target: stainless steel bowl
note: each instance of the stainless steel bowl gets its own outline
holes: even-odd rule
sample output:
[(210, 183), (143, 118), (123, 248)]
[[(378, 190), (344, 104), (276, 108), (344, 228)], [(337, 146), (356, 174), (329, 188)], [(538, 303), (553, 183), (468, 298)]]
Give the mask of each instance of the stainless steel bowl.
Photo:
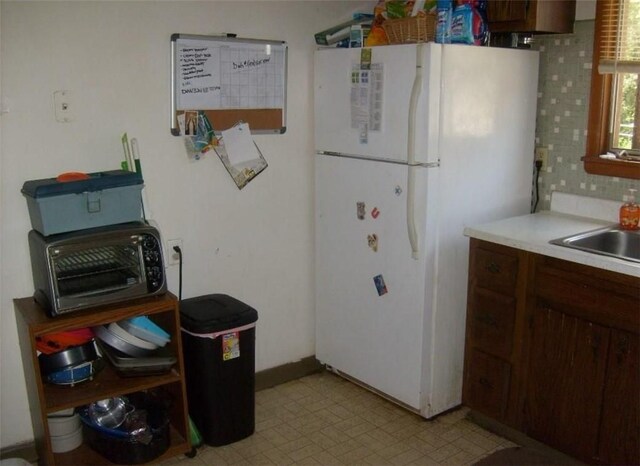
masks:
[(97, 401), (90, 404), (89, 406), (88, 413), (91, 420), (97, 425), (108, 428), (116, 428), (122, 425), (131, 409), (125, 399), (121, 397), (115, 397)]

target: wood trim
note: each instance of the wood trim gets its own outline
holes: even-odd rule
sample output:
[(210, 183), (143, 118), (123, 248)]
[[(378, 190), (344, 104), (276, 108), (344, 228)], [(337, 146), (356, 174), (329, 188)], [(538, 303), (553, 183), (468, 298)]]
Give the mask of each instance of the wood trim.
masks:
[(597, 38), (602, 34), (603, 26), (600, 19), (605, 2), (598, 0), (595, 25), (593, 51), (591, 85), (589, 101), (588, 132), (585, 155), (582, 159), (585, 171), (591, 174), (636, 179), (640, 179), (640, 163), (628, 161), (600, 159), (599, 155), (608, 152), (608, 122), (610, 118), (611, 91), (613, 79), (611, 75), (603, 75), (598, 72), (598, 64), (601, 54)]
[[(611, 160), (601, 159), (597, 156), (586, 156), (582, 158), (584, 164), (584, 168), (587, 173), (599, 175), (625, 178), (636, 179), (640, 179), (640, 163), (636, 162), (616, 160)], [(603, 152), (606, 152), (606, 148)]]

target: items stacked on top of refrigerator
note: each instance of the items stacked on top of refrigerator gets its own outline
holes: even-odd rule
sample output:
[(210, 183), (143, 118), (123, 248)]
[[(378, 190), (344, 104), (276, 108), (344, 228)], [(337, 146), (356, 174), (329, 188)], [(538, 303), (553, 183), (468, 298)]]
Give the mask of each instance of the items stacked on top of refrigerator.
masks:
[(428, 418), (460, 404), (462, 381), (467, 285), (468, 240), (462, 235), (465, 226), (528, 213), (530, 207), (538, 67), (538, 52), (428, 43), (360, 49), (321, 49), (315, 55), (316, 272), (316, 358), (339, 373)]

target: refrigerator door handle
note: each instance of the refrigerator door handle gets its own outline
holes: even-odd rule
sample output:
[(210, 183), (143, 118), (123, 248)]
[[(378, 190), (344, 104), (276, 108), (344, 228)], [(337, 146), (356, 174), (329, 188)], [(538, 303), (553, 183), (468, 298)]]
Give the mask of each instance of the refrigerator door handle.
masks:
[(415, 163), (416, 159), (415, 152), (415, 135), (416, 117), (418, 102), (421, 93), (423, 78), (423, 51), (422, 44), (417, 44), (416, 49), (416, 72), (412, 89), (409, 108), (408, 121), (407, 162), (409, 166), (407, 172), (407, 221), (408, 235), (412, 253), (412, 258), (417, 260), (419, 252), (418, 237), (415, 221)]

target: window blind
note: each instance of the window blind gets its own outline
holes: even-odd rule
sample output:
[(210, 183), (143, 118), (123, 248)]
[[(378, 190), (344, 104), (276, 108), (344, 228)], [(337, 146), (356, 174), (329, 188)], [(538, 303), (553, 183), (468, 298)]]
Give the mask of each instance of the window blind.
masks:
[(599, 38), (599, 50), (600, 56), (597, 70), (602, 74), (621, 73), (640, 73), (640, 0), (599, 0), (601, 31)]

